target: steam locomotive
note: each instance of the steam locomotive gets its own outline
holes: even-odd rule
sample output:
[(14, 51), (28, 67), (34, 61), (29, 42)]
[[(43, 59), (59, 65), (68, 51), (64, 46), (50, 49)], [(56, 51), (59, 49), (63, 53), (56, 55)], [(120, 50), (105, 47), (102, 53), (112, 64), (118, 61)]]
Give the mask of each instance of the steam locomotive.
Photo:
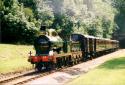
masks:
[(77, 34), (71, 34), (69, 39), (66, 40), (59, 36), (57, 32), (53, 29), (46, 29), (46, 26), (41, 26), (41, 30), (42, 30), (40, 35), (36, 38), (34, 42), (34, 46), (36, 53), (35, 55), (30, 55), (28, 59), (28, 61), (35, 65), (35, 67), (38, 71), (42, 71), (44, 69), (49, 69), (60, 68), (64, 66), (71, 66), (87, 60), (90, 59), (92, 59), (104, 54), (112, 52), (118, 49), (119, 47), (119, 41), (95, 37), (94, 36), (84, 35), (76, 33)]

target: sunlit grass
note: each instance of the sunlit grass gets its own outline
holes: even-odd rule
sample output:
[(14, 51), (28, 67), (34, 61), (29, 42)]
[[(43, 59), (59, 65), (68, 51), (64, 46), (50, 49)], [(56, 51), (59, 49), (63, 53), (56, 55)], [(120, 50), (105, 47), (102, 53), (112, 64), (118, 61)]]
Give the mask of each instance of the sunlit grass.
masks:
[(26, 68), (30, 68), (33, 66), (27, 61), (29, 54), (28, 55), (29, 51), (32, 51), (34, 54), (34, 50), (32, 46), (18, 45), (14, 45), (4, 44), (0, 44), (0, 73), (5, 73), (19, 71), (25, 70)]
[(122, 58), (117, 58), (106, 62), (100, 66), (95, 69), (91, 71), (86, 74), (82, 75), (78, 78), (74, 80), (73, 81), (68, 83), (67, 85), (125, 85), (125, 57), (120, 57)]

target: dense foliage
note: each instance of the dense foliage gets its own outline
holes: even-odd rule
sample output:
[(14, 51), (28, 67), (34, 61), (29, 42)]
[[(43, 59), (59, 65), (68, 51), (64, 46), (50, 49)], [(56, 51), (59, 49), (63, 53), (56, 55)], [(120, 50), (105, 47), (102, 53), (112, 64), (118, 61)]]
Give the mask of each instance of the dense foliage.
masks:
[(113, 7), (115, 7), (118, 11), (118, 13), (115, 18), (115, 22), (117, 23), (118, 27), (118, 32), (117, 30), (118, 34), (124, 34), (125, 32), (125, 28), (124, 30), (125, 26), (125, 18), (124, 20), (125, 16), (125, 0), (112, 0), (113, 2), (112, 3)]
[[(0, 0), (0, 10), (2, 37), (2, 42), (8, 42), (8, 43), (12, 42), (28, 43), (32, 43), (39, 30), (41, 24), (42, 25), (46, 25), (50, 28), (53, 28), (57, 30), (61, 36), (65, 37), (65, 35), (69, 35), (72, 33), (76, 33), (87, 34), (101, 37), (110, 38), (111, 38), (112, 33), (116, 30), (116, 28), (120, 27), (121, 25), (120, 21), (118, 21), (119, 15), (119, 10), (120, 12), (124, 12), (124, 8), (120, 5), (125, 1), (123, 0), (118, 0), (120, 1), (114, 0), (72, 0), (68, 1), (64, 0)], [(114, 21), (115, 19), (116, 23)]]
[(12, 42), (19, 42), (23, 43), (28, 42), (26, 43), (31, 43), (35, 36), (36, 31), (34, 31), (38, 29), (37, 24), (38, 23), (33, 16), (33, 14), (32, 9), (28, 8), (24, 8), (23, 4), (18, 4), (20, 3), (16, 0), (3, 0), (2, 2), (4, 6), (1, 13), (1, 20), (2, 18), (1, 23), (2, 37), (2, 41), (5, 42), (9, 43)]

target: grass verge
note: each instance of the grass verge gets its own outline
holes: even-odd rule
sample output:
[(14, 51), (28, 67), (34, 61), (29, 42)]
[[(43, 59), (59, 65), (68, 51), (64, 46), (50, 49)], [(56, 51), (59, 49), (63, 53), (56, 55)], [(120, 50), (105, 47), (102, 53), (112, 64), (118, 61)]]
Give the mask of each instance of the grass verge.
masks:
[(68, 85), (125, 85), (125, 57), (119, 57), (121, 58), (116, 58), (108, 61), (101, 65), (95, 69), (91, 71), (86, 74), (84, 74), (72, 81), (67, 84)]
[(33, 47), (32, 46), (18, 45), (3, 44), (0, 44), (0, 73), (4, 74), (7, 73), (19, 71), (23, 71), (23, 70), (31, 68), (32, 66), (27, 60), (29, 55), (29, 53), (28, 55), (29, 51), (32, 51), (34, 53)]

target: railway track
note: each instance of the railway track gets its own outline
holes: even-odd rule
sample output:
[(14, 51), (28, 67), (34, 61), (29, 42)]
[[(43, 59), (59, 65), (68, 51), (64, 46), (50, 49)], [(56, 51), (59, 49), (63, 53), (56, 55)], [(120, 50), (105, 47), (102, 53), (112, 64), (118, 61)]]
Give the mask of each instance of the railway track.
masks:
[(48, 72), (40, 73), (33, 70), (33, 71), (26, 72), (26, 73), (14, 76), (4, 79), (0, 80), (0, 84), (5, 85), (18, 85), (23, 84), (34, 79), (39, 78), (48, 74), (50, 73)]
[(42, 72), (37, 72), (34, 70), (35, 71), (30, 71), (26, 73), (18, 75), (4, 79), (0, 80), (0, 85), (21, 85), (33, 80), (34, 80), (41, 77), (48, 75), (57, 71), (61, 71), (63, 68), (59, 69), (45, 72), (40, 73)]

